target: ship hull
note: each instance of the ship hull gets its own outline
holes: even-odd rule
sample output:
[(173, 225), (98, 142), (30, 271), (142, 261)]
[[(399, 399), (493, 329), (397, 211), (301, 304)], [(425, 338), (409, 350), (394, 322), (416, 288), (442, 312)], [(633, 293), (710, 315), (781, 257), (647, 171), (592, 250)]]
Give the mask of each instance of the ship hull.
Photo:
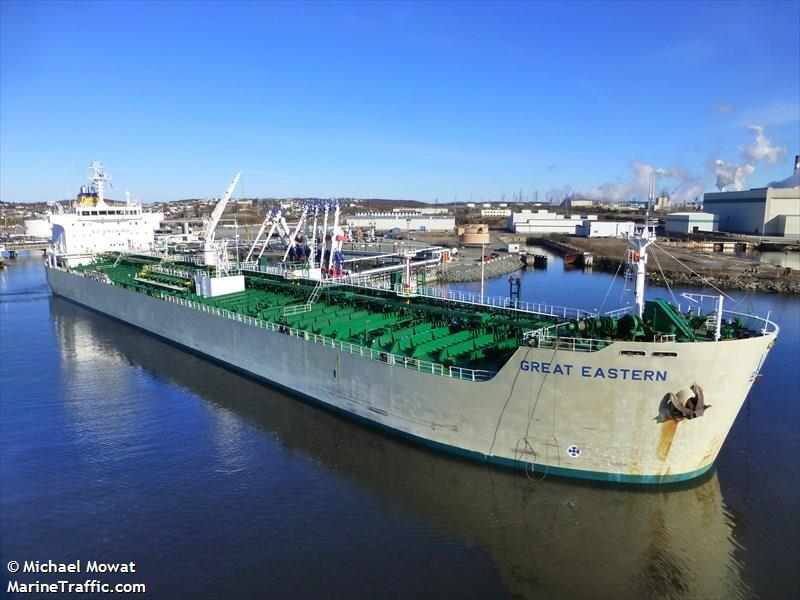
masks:
[[(711, 468), (775, 337), (771, 335), (713, 343), (670, 343), (616, 342), (596, 352), (521, 347), (494, 377), (487, 381), (468, 381), (369, 359), (354, 351), (341, 350), (246, 321), (198, 310), (190, 306), (145, 295), (57, 268), (47, 268), (47, 279), (54, 293), (78, 304), (121, 321), (360, 422), (423, 445), (476, 460), (539, 473), (630, 483), (666, 483), (694, 478)], [(665, 398), (694, 385), (702, 386), (709, 408), (701, 418), (674, 421), (665, 410)]]

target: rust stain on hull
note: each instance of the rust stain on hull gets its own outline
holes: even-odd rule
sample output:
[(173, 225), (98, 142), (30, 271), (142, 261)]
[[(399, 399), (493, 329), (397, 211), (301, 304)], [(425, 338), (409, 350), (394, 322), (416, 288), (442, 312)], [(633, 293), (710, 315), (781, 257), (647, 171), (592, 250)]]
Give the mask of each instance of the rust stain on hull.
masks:
[(657, 452), (658, 460), (665, 461), (668, 455), (676, 433), (678, 425), (678, 421), (671, 419), (664, 422), (662, 425)]
[(708, 452), (705, 454), (698, 464), (696, 468), (701, 468), (707, 464), (712, 461), (712, 457), (716, 457), (720, 449), (721, 443), (719, 436), (715, 436), (712, 440), (710, 444)]

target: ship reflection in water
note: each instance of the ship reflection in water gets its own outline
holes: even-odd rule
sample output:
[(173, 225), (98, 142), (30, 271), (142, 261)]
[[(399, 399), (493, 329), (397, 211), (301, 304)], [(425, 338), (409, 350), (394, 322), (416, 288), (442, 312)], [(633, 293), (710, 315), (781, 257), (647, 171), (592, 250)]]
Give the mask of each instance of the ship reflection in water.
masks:
[[(163, 592), (172, 584), (201, 595), (216, 591), (213, 580), (194, 590), (187, 571), (208, 561), (229, 574), (225, 594), (236, 596), (267, 588), (275, 595), (377, 593), (381, 590), (461, 596), (510, 595), (525, 597), (606, 597), (735, 598), (752, 596), (736, 557), (735, 516), (726, 508), (715, 469), (696, 482), (659, 489), (614, 487), (548, 478), (539, 480), (422, 450), (363, 428), (200, 359), (128, 327), (90, 313), (54, 297), (49, 303), (61, 356), (64, 419), (98, 453), (97, 468), (110, 487), (134, 484), (122, 474), (114, 475), (114, 465), (135, 463), (146, 474), (131, 493), (138, 501), (137, 511), (168, 511), (168, 528), (158, 544), (141, 546), (145, 564)], [(127, 524), (126, 539), (141, 539), (156, 524)], [(160, 382), (158, 397), (141, 394), (141, 381), (150, 378)], [(158, 576), (155, 564), (161, 558), (170, 561), (170, 570)], [(429, 551), (437, 558), (412, 563)], [(411, 547), (422, 540), (432, 548)], [(307, 587), (317, 578), (320, 589)]]

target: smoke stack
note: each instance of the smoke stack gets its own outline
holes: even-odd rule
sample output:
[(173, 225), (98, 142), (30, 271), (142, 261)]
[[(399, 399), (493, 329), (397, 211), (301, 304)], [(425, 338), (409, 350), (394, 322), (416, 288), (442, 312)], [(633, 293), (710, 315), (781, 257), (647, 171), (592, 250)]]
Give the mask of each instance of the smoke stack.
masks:
[(797, 175), (800, 171), (800, 154), (799, 154), (795, 156), (794, 169), (794, 174)]

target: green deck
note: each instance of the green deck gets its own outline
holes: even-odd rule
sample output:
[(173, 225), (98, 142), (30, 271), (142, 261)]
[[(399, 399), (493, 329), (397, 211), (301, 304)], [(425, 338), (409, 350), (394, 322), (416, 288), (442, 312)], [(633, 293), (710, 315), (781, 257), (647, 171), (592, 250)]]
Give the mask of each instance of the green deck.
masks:
[[(697, 333), (702, 324), (686, 318), (664, 301), (647, 302), (645, 323), (634, 317), (586, 319), (582, 321), (479, 305), (471, 305), (424, 297), (400, 297), (393, 292), (335, 285), (326, 286), (314, 304), (305, 312), (284, 315), (285, 307), (303, 305), (308, 301), (317, 282), (289, 280), (260, 273), (245, 273), (246, 291), (206, 299), (194, 294), (191, 277), (157, 272), (156, 260), (143, 257), (106, 255), (91, 265), (76, 269), (104, 272), (113, 283), (149, 295), (162, 297), (166, 294), (339, 341), (417, 360), (470, 369), (493, 371), (502, 366), (519, 346), (525, 343), (524, 333), (560, 324), (559, 334), (583, 344), (582, 337), (586, 340), (586, 349), (601, 347), (615, 339), (646, 340), (665, 334), (675, 334), (677, 341), (693, 341), (702, 339)], [(178, 265), (179, 270), (190, 273), (191, 267)], [(729, 336), (741, 333), (728, 331)]]

